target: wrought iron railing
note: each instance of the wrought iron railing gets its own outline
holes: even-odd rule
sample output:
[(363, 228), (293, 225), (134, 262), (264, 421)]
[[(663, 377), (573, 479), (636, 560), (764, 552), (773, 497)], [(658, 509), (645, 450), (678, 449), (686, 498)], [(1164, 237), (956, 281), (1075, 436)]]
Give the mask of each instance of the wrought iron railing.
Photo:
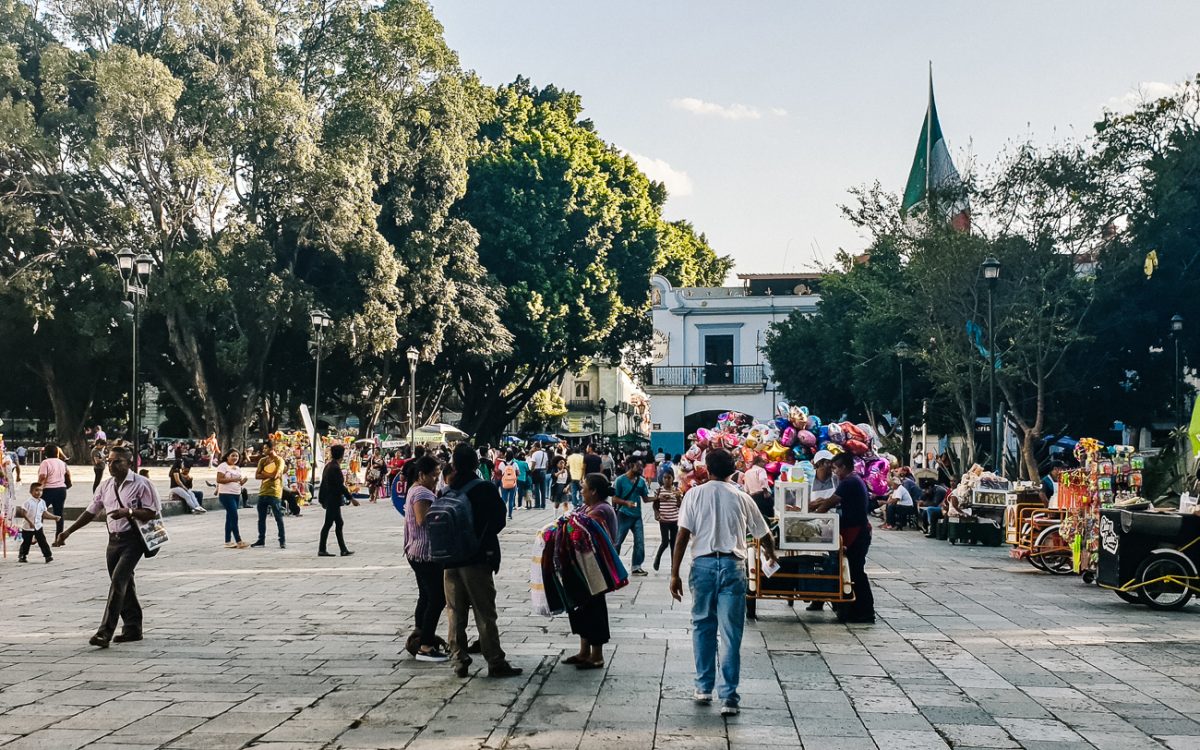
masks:
[(674, 386), (686, 387), (691, 386), (720, 385), (763, 385), (765, 381), (764, 369), (762, 365), (695, 365), (693, 366), (656, 366), (649, 369), (646, 385), (667, 387)]

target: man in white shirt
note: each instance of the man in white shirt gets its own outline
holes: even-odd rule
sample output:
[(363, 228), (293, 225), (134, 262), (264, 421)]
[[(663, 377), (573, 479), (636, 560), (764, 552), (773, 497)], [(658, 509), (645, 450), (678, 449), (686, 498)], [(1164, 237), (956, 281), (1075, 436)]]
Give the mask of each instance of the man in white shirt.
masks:
[(546, 508), (546, 472), (548, 465), (548, 456), (539, 442), (529, 458), (529, 465), (531, 473), (531, 480), (535, 504), (535, 508), (542, 509)]
[(716, 674), (718, 628), (723, 642), (719, 696), (723, 704), (722, 716), (734, 716), (740, 712), (740, 697), (737, 692), (740, 673), (740, 648), (745, 619), (747, 586), (744, 563), (747, 556), (747, 533), (761, 540), (763, 552), (772, 563), (776, 560), (773, 540), (765, 521), (752, 499), (728, 481), (736, 469), (734, 458), (727, 450), (710, 449), (704, 458), (711, 480), (689, 490), (682, 501), (677, 539), (673, 555), (670, 591), (675, 600), (682, 600), (683, 588), (679, 573), (685, 549), (692, 541), (692, 565), (688, 582), (692, 593), (693, 648), (696, 670), (694, 699), (700, 703), (711, 703)]
[[(144, 554), (143, 541), (135, 525), (157, 518), (161, 510), (157, 494), (150, 481), (131, 470), (133, 455), (130, 447), (119, 445), (109, 449), (108, 464), (111, 477), (100, 485), (91, 503), (70, 528), (57, 535), (53, 547), (64, 546), (69, 536), (101, 514), (105, 516), (109, 539), (106, 555), (111, 582), (106, 607), (101, 625), (89, 643), (100, 648), (108, 648), (110, 641), (119, 642), (140, 641), (143, 636), (142, 610), (137, 598), (133, 573)], [(118, 618), (123, 621), (122, 632), (114, 637)]]

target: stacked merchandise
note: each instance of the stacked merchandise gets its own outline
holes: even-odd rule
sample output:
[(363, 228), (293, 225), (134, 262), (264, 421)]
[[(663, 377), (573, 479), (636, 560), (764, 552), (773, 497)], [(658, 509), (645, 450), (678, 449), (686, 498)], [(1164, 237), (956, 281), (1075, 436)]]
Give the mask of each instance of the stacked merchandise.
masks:
[(1129, 507), (1144, 501), (1139, 496), (1142, 484), (1143, 457), (1136, 455), (1132, 446), (1105, 446), (1095, 438), (1083, 438), (1074, 449), (1076, 457), (1083, 467), (1064, 474), (1057, 500), (1058, 508), (1066, 510), (1059, 533), (1072, 550), (1075, 571), (1089, 578), (1094, 576), (1099, 556), (1100, 534), (1100, 512), (1102, 508)]
[(628, 575), (606, 531), (598, 522), (580, 512), (561, 517), (539, 532), (535, 540), (531, 568), (531, 588), (534, 613), (549, 616), (576, 609), (591, 597), (624, 587), (628, 582)]

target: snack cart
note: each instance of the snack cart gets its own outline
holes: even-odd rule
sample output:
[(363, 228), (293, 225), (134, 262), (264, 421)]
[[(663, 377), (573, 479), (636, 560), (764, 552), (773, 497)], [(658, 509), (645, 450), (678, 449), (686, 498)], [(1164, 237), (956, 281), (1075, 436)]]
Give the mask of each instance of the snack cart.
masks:
[(1145, 604), (1154, 609), (1173, 610), (1183, 608), (1194, 594), (1200, 594), (1200, 516), (1175, 512), (1145, 512), (1115, 509), (1100, 509), (1099, 560), (1097, 570), (1097, 582), (1101, 587), (1110, 589), (1127, 602)]
[(806, 482), (777, 482), (775, 486), (775, 517), (768, 522), (774, 537), (780, 568), (772, 572), (766, 571), (759, 540), (753, 540), (748, 548), (747, 571), (748, 577), (747, 600), (747, 616), (753, 619), (757, 617), (756, 604), (759, 599), (784, 600), (792, 607), (797, 600), (845, 603), (855, 600), (850, 583), (849, 568), (841, 540), (839, 526), (840, 517), (835, 513), (809, 513), (811, 485)]

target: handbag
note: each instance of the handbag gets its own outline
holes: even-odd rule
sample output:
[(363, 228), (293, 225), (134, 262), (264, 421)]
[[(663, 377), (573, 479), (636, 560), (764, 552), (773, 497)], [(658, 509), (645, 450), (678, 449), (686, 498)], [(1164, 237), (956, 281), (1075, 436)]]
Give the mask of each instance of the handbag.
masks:
[[(128, 519), (131, 526), (138, 532), (144, 556), (148, 558), (156, 556), (162, 547), (170, 541), (170, 539), (160, 514), (154, 518), (144, 522), (138, 522), (133, 518)], [(120, 506), (127, 507), (122, 501), (116, 481), (113, 480), (114, 493)]]

